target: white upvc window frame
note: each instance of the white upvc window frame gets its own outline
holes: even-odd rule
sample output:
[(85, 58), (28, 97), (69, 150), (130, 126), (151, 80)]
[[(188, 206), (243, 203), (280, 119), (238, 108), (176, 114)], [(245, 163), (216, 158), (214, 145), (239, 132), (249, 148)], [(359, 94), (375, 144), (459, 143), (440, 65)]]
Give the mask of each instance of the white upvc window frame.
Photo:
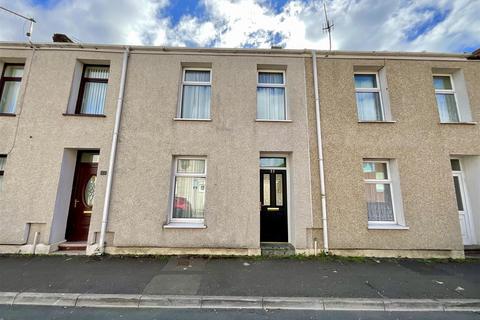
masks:
[[(355, 97), (355, 102), (356, 100), (356, 94), (359, 93), (377, 93), (379, 94), (379, 98), (381, 111), (381, 117), (383, 117), (379, 120), (368, 120), (360, 119), (358, 115), (358, 109), (359, 107), (357, 103), (356, 107), (357, 105), (357, 116), (359, 121), (362, 122), (387, 122), (385, 108), (383, 100), (382, 91), (379, 75), (379, 72), (373, 71), (355, 71), (354, 74)], [(367, 75), (375, 75), (376, 82), (377, 86), (376, 88), (357, 88), (356, 86), (355, 79), (355, 75), (358, 75), (356, 74), (362, 75), (360, 74)]]
[[(206, 204), (207, 196), (206, 180), (207, 178), (207, 157), (197, 156), (174, 156), (174, 161), (172, 179), (171, 202), (168, 223), (170, 224), (174, 224), (199, 225), (204, 225), (205, 217), (201, 218), (174, 218), (173, 214), (175, 202), (176, 177), (194, 177), (205, 178), (205, 202)], [(205, 168), (204, 173), (200, 174), (196, 173), (177, 173), (178, 164), (179, 160), (203, 160), (205, 164)]]
[[(180, 91), (179, 103), (177, 109), (177, 115), (175, 119), (181, 120), (202, 121), (211, 121), (211, 96), (210, 99), (209, 114), (209, 118), (185, 118), (182, 116), (183, 106), (183, 93), (185, 85), (196, 86), (210, 86), (212, 91), (212, 86), (213, 72), (212, 68), (202, 67), (182, 67), (182, 77)], [(210, 81), (208, 82), (185, 81), (186, 71), (210, 71)]]
[[(256, 89), (261, 88), (284, 88), (284, 119), (276, 119), (258, 118), (258, 103), (257, 101), (256, 119), (257, 121), (276, 122), (284, 122), (289, 121), (289, 117), (287, 100), (287, 89), (286, 70), (262, 69), (257, 69), (256, 78), (257, 85)], [(277, 73), (282, 74), (283, 82), (282, 84), (277, 84), (259, 83), (259, 73)]]
[[(435, 92), (435, 99), (437, 107), (437, 111), (439, 115), (440, 121), (442, 123), (459, 123), (463, 121), (462, 119), (462, 115), (460, 111), (456, 92), (455, 87), (455, 83), (452, 74), (439, 73), (436, 73), (432, 74), (432, 83), (434, 79), (434, 77), (448, 77), (450, 81), (452, 89), (436, 89), (434, 85), (433, 85)], [(455, 105), (457, 113), (458, 121), (446, 121), (448, 122), (443, 121), (440, 117), (440, 113), (438, 103), (436, 97), (437, 94), (449, 94), (454, 96)]]
[[(364, 176), (363, 167), (364, 163), (382, 163), (386, 164), (387, 175), (387, 179), (364, 179), (365, 184), (390, 184), (390, 196), (392, 200), (392, 207), (394, 219), (393, 221), (374, 221), (368, 220), (368, 225), (398, 225), (398, 221), (395, 201), (394, 192), (393, 188), (395, 187), (393, 183), (390, 166), (390, 160), (364, 159), (362, 162), (362, 173)], [(368, 207), (367, 209), (367, 220), (368, 218)]]

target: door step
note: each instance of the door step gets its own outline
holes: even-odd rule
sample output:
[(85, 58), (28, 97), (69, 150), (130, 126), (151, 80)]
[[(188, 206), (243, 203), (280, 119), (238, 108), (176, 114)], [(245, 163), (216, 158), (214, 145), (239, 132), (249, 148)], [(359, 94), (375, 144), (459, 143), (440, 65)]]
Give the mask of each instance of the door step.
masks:
[(58, 251), (84, 251), (82, 252), (86, 251), (87, 245), (87, 243), (85, 242), (66, 242), (59, 245), (58, 246)]
[(295, 255), (295, 249), (293, 245), (289, 243), (270, 243), (266, 242), (260, 244), (262, 257), (263, 256), (290, 256)]
[(468, 245), (464, 247), (465, 257), (468, 258), (480, 258), (480, 245)]

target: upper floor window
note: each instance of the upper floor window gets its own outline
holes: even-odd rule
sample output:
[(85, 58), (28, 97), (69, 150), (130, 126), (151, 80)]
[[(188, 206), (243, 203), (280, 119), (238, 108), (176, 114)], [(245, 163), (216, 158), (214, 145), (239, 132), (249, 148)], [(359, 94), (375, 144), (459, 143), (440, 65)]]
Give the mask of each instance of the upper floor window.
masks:
[(360, 121), (385, 121), (385, 114), (382, 102), (381, 90), (380, 87), (378, 73), (374, 72), (366, 73), (355, 73), (354, 76), (357, 107), (358, 117)]
[(3, 191), (3, 184), (4, 170), (6, 162), (6, 155), (0, 155), (0, 192)]
[(205, 208), (206, 176), (206, 158), (175, 157), (174, 174), (174, 182), (173, 180), (174, 189), (173, 193), (174, 195), (171, 222), (203, 223)]
[(24, 70), (24, 64), (5, 64), (3, 70), (2, 75), (0, 81), (0, 113), (15, 113), (16, 106), (19, 93)]
[(211, 69), (185, 68), (183, 71), (180, 113), (179, 117), (185, 119), (203, 119), (207, 120), (210, 119), (211, 91)]
[(437, 103), (439, 113), (441, 122), (460, 122), (459, 111), (457, 105), (455, 89), (453, 83), (451, 75), (433, 75), (433, 81)]
[(103, 115), (109, 75), (109, 66), (99, 65), (84, 65), (82, 76), (80, 82), (79, 93), (75, 113), (80, 114)]
[(258, 71), (257, 86), (257, 120), (286, 120), (286, 92), (285, 71)]

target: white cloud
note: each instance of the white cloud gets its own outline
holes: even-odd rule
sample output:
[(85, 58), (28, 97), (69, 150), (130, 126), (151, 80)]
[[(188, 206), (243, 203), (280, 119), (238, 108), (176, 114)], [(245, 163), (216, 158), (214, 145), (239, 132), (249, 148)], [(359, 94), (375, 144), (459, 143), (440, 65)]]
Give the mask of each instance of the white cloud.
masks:
[[(39, 21), (34, 32), (34, 41), (49, 41), (54, 32), (66, 33), (84, 42), (169, 45), (178, 46), (255, 47), (269, 47), (273, 44), (282, 44), (289, 48), (328, 48), (327, 36), (323, 31), (324, 18), (321, 0), (291, 0), (282, 8), (273, 9), (267, 5), (275, 0), (198, 0), (202, 8), (201, 16), (183, 15), (175, 25), (169, 16), (168, 0), (63, 0), (44, 7), (31, 5), (31, 0), (20, 0), (16, 1), (0, 0), (0, 4), (33, 16)], [(330, 17), (334, 21), (333, 42), (334, 49), (359, 50), (459, 51), (467, 47), (480, 46), (480, 24), (476, 16), (480, 10), (480, 0), (327, 0)], [(0, 40), (24, 40), (23, 33), (24, 21), (0, 12)], [(171, 2), (181, 6), (181, 1)]]

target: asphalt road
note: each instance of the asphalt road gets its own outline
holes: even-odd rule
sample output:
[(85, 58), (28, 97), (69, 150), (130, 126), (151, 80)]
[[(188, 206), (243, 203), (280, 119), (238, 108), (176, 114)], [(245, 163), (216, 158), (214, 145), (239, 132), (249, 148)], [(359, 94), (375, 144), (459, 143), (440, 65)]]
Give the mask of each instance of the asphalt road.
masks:
[(0, 291), (27, 291), (31, 292), (133, 294), (240, 296), (253, 296), (375, 298), (450, 299), (480, 298), (480, 260), (463, 262), (427, 261), (400, 259), (365, 259), (358, 261), (343, 259), (297, 259), (231, 258), (141, 257), (137, 258), (112, 256), (100, 257), (56, 256), (0, 256)]
[(79, 319), (92, 320), (113, 320), (117, 319), (126, 320), (159, 320), (163, 319), (188, 320), (268, 320), (272, 319), (285, 320), (301, 319), (342, 320), (390, 319), (395, 320), (419, 319), (428, 320), (480, 320), (480, 313), (417, 312), (356, 312), (330, 311), (307, 311), (277, 310), (273, 311), (255, 310), (205, 310), (183, 309), (155, 309), (79, 308), (43, 307), (31, 306), (16, 306), (12, 307), (0, 305), (0, 320), (37, 320), (64, 319), (75, 320)]

